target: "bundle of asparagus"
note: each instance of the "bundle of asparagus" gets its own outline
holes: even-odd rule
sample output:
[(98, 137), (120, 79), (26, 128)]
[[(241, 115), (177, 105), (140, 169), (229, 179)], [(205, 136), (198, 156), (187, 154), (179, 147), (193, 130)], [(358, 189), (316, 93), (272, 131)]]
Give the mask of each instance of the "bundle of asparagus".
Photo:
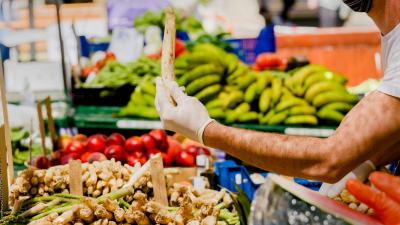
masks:
[[(46, 170), (40, 170), (30, 167), (27, 169), (19, 172), (14, 184), (10, 187), (10, 193), (9, 202), (13, 206), (16, 200), (25, 196), (35, 197), (38, 196), (48, 196), (57, 193), (69, 193), (69, 169), (68, 165), (54, 166)], [(95, 162), (91, 164), (87, 163), (82, 164), (82, 172), (83, 192), (84, 196), (95, 197), (112, 192), (120, 188), (129, 180), (130, 176), (134, 173), (135, 169), (127, 164), (123, 165), (118, 161), (117, 163), (114, 159), (100, 162)]]
[[(153, 224), (174, 224), (179, 225), (183, 224), (198, 225), (219, 224), (223, 225), (228, 224), (240, 224), (239, 217), (234, 209), (233, 202), (229, 194), (225, 190), (217, 191), (207, 189), (203, 190), (197, 190), (190, 186), (179, 184), (174, 184), (168, 188), (168, 206), (162, 205), (154, 201), (154, 196), (149, 169), (149, 164), (142, 167), (133, 169), (130, 177), (126, 185), (112, 192), (103, 194), (97, 198), (91, 197), (76, 196), (68, 193), (55, 194), (47, 196), (38, 196), (21, 203), (22, 209), (14, 208), (14, 213), (12, 219), (8, 218), (4, 220), (0, 221), (0, 224), (14, 224), (23, 221), (28, 221), (30, 225), (47, 224), (63, 225), (70, 224), (80, 225), (89, 224), (101, 225), (134, 224), (142, 225)], [(16, 202), (20, 202), (24, 199), (20, 198)]]

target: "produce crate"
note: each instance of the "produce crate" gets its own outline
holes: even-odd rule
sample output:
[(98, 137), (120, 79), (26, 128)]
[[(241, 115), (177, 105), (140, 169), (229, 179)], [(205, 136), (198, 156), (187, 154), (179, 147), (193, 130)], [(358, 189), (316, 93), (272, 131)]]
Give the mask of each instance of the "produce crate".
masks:
[(82, 88), (72, 89), (72, 101), (74, 106), (81, 105), (104, 106), (125, 106), (129, 101), (131, 95), (135, 88), (135, 86), (129, 85), (125, 85), (117, 89), (109, 88)]
[[(215, 168), (215, 173), (217, 177), (220, 186), (224, 187), (233, 192), (237, 192), (236, 185), (246, 193), (250, 200), (252, 200), (254, 193), (260, 185), (253, 182), (248, 171), (245, 166), (238, 165), (232, 160), (227, 160), (222, 162), (217, 162), (214, 164)], [(267, 176), (267, 172), (262, 175)]]

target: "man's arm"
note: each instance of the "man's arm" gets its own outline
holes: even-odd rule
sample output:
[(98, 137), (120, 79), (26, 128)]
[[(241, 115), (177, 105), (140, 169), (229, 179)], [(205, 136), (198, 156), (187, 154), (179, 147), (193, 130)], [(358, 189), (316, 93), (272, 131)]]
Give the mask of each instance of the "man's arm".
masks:
[[(356, 166), (370, 158), (377, 153), (376, 151), (384, 146), (391, 146), (400, 140), (400, 99), (378, 92), (373, 92), (365, 98), (351, 110), (333, 135), (326, 139), (292, 136), (258, 132), (228, 127), (215, 122), (210, 123), (205, 130), (203, 138), (206, 145), (221, 149), (242, 160), (264, 169), (286, 175), (315, 179), (332, 183), (337, 181)], [(390, 148), (386, 148), (382, 154), (393, 155)]]

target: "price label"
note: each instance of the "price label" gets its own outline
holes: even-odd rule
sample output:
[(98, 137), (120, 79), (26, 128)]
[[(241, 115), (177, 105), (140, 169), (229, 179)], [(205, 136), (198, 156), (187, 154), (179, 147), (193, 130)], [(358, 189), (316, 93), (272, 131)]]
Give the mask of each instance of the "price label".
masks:
[(138, 120), (119, 120), (116, 125), (118, 128), (141, 129), (162, 129), (161, 121), (156, 121)]
[(333, 134), (335, 130), (333, 129), (328, 129), (310, 128), (286, 128), (284, 131), (285, 134), (292, 135), (305, 136), (324, 137), (328, 137)]

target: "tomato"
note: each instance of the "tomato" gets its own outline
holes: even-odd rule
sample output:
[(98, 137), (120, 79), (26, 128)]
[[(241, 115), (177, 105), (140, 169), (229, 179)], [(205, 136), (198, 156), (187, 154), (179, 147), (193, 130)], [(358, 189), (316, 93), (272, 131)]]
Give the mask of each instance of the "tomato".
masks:
[(76, 140), (72, 140), (65, 148), (65, 153), (68, 154), (76, 154), (80, 156), (81, 155), (85, 152), (85, 145), (81, 142)]
[(100, 134), (95, 134), (97, 135), (93, 135), (88, 138), (86, 146), (88, 151), (93, 152), (104, 152), (104, 151), (106, 147), (106, 138), (105, 136)]
[(273, 53), (263, 53), (259, 55), (258, 55), (256, 59), (255, 67), (259, 70), (263, 70), (267, 69), (278, 68), (282, 66), (283, 62), (279, 56)]
[(138, 161), (141, 165), (143, 165), (147, 162), (148, 158), (146, 156), (138, 157), (134, 155), (129, 155), (127, 158), (127, 162), (130, 166), (134, 166)]
[(185, 52), (186, 49), (185, 46), (184, 42), (178, 39), (176, 39), (175, 46), (175, 57), (177, 57), (181, 55), (181, 54)]
[(91, 152), (86, 152), (82, 154), (80, 158), (81, 162), (84, 163), (88, 162), (88, 158), (94, 153)]
[(106, 141), (107, 146), (113, 145), (117, 145), (124, 146), (125, 142), (125, 137), (118, 133), (115, 133), (111, 134), (107, 139), (107, 143)]
[(165, 131), (160, 129), (154, 129), (156, 130), (152, 130), (149, 134), (150, 135), (155, 139), (157, 147), (157, 149), (159, 149), (164, 152), (166, 152), (168, 149), (168, 144), (167, 135)]
[(144, 146), (143, 142), (141, 138), (137, 136), (134, 136), (127, 139), (124, 146), (125, 146), (126, 151), (130, 153), (135, 152), (143, 152), (144, 150)]
[(181, 151), (175, 156), (175, 160), (178, 165), (179, 166), (188, 167), (192, 167), (196, 166), (195, 157), (187, 152), (188, 151)]
[(110, 159), (114, 158), (117, 161), (123, 161), (125, 157), (125, 152), (123, 148), (119, 145), (111, 145), (106, 148), (104, 152), (107, 158)]
[(145, 134), (141, 136), (141, 139), (143, 143), (146, 150), (148, 151), (152, 149), (156, 149), (157, 148), (156, 141), (152, 136), (148, 134)]

